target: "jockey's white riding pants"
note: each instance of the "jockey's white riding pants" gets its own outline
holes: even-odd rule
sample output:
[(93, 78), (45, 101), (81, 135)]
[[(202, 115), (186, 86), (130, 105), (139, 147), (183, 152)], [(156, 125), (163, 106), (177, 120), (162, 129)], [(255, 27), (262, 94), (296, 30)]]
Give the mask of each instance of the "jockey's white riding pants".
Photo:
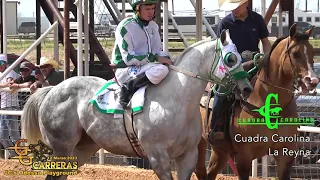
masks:
[(169, 72), (168, 67), (162, 64), (156, 63), (150, 63), (140, 66), (131, 66), (124, 68), (120, 68), (116, 70), (115, 75), (117, 79), (119, 84), (121, 85), (126, 81), (135, 77), (135, 76), (145, 72), (146, 75), (152, 84), (157, 84), (161, 82), (167, 75)]

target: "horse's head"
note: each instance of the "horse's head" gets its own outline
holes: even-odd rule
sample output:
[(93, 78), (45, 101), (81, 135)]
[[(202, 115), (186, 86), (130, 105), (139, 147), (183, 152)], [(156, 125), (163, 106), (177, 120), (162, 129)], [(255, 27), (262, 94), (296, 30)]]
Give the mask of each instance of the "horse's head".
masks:
[(221, 33), (220, 39), (221, 40), (217, 39), (217, 47), (220, 51), (219, 61), (213, 69), (212, 67), (211, 75), (218, 77), (221, 81), (221, 85), (225, 87), (222, 89), (231, 89), (238, 99), (241, 95), (243, 99), (247, 99), (253, 90), (252, 87), (247, 78), (249, 77), (248, 73), (243, 69), (241, 56), (237, 50), (236, 46), (232, 41), (230, 37), (229, 30), (223, 30)]
[(310, 91), (315, 89), (319, 82), (319, 79), (314, 71), (313, 66), (314, 62), (313, 57), (314, 59), (314, 52), (313, 47), (308, 40), (312, 33), (313, 26), (304, 33), (300, 33), (296, 32), (296, 24), (293, 24), (290, 28), (290, 34), (287, 41), (286, 48), (286, 57), (281, 64), (283, 68), (286, 75), (290, 75), (294, 78), (298, 80), (299, 88), (302, 94), (306, 94)]

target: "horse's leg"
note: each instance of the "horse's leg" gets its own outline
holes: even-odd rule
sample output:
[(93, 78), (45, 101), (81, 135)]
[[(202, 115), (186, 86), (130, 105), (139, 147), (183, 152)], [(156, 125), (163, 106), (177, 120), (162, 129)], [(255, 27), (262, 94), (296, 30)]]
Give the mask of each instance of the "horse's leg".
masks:
[(248, 153), (246, 153), (243, 151), (239, 151), (235, 157), (236, 159), (236, 164), (239, 175), (239, 180), (249, 180), (250, 173), (252, 160), (253, 157)]
[(220, 150), (216, 150), (212, 149), (212, 150), (208, 166), (208, 180), (214, 180), (219, 172), (226, 166), (229, 156), (229, 154), (225, 152)]
[[(67, 128), (60, 128), (59, 130), (55, 129), (48, 129), (51, 131), (47, 131), (43, 132), (44, 140), (47, 145), (53, 150), (53, 157), (57, 156), (58, 157), (66, 157), (64, 158), (70, 157), (74, 155), (73, 153), (74, 149), (81, 139), (81, 133), (77, 132), (81, 132), (78, 128), (74, 128), (71, 130)], [(66, 180), (67, 176), (66, 175), (56, 176), (51, 175), (47, 175), (45, 180)], [(75, 127), (73, 123), (70, 127)], [(62, 133), (66, 137), (61, 137)], [(57, 122), (61, 120), (56, 118)], [(70, 160), (68, 161), (72, 161), (74, 160)]]
[(275, 159), (277, 164), (277, 172), (279, 179), (280, 180), (290, 180), (290, 171), (292, 166), (294, 162), (294, 157), (292, 156), (286, 156), (288, 155), (283, 156), (282, 153), (282, 149), (280, 149), (278, 150), (279, 154), (278, 156), (274, 156)]
[(74, 155), (77, 159), (78, 168), (86, 163), (86, 162), (93, 154), (99, 150), (99, 147), (87, 134), (83, 136), (82, 137), (80, 141), (76, 146), (73, 152), (73, 157)]
[[(99, 146), (93, 142), (91, 138), (89, 136), (85, 135), (76, 146), (74, 150), (73, 151), (72, 156), (76, 157), (75, 162), (77, 162), (77, 164), (78, 168), (86, 163), (86, 162), (99, 148)], [(67, 179), (67, 176), (62, 176), (58, 177), (49, 175), (46, 178), (46, 180), (62, 180)], [(56, 155), (59, 156), (64, 156), (65, 158), (65, 155)], [(57, 152), (56, 154), (58, 154)], [(62, 154), (64, 154), (63, 152)]]
[(203, 136), (200, 142), (198, 145), (198, 159), (195, 172), (196, 175), (199, 180), (207, 180), (207, 175), (205, 163), (206, 153), (206, 151), (207, 143)]
[(148, 151), (147, 152), (147, 147), (145, 150), (148, 155), (148, 158), (150, 163), (153, 170), (156, 174), (160, 180), (173, 180), (172, 173), (171, 175), (171, 170), (170, 159), (168, 154), (166, 150), (158, 147), (162, 145), (152, 144), (154, 146)]
[[(59, 151), (57, 151), (55, 150), (57, 146), (55, 147), (51, 146), (53, 150), (53, 155), (51, 156), (56, 157), (65, 157), (72, 156), (71, 150), (70, 152), (69, 150), (64, 148), (61, 145)], [(66, 180), (67, 178), (67, 176), (65, 175), (56, 176), (52, 175), (47, 175), (45, 179), (46, 180)]]
[(190, 180), (191, 176), (195, 169), (198, 157), (198, 149), (199, 148), (195, 147), (191, 149), (190, 149), (182, 154), (182, 155), (175, 159), (176, 160), (177, 168), (178, 180)]

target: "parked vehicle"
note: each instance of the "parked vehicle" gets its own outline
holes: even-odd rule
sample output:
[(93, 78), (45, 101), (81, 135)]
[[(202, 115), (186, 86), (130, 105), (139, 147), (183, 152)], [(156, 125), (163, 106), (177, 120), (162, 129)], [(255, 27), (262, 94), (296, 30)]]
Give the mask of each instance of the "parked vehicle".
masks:
[(21, 34), (19, 33), (24, 34), (28, 34), (35, 33), (36, 31), (36, 23), (34, 22), (22, 22), (18, 29), (18, 33)]

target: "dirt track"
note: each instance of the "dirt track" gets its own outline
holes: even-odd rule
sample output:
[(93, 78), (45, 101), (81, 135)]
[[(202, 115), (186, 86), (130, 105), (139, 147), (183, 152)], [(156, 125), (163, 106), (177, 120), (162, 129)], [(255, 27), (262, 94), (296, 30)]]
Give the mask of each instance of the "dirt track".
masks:
[[(114, 166), (104, 165), (93, 165), (89, 164), (91, 165), (86, 165), (82, 167), (78, 170), (78, 174), (73, 176), (69, 176), (68, 179), (73, 180), (124, 180), (128, 179), (133, 180), (159, 180), (156, 176), (153, 171), (149, 170), (140, 169), (133, 167)], [(9, 175), (5, 175), (6, 170), (27, 171), (31, 170), (29, 166), (24, 166), (20, 164), (17, 160), (0, 160), (0, 179), (3, 180), (43, 180), (45, 176), (31, 176), (15, 175), (17, 176)], [(239, 178), (234, 177), (220, 176), (216, 179), (223, 180), (235, 180)], [(191, 180), (197, 180), (196, 176), (193, 174)], [(176, 180), (176, 174), (174, 174)]]

